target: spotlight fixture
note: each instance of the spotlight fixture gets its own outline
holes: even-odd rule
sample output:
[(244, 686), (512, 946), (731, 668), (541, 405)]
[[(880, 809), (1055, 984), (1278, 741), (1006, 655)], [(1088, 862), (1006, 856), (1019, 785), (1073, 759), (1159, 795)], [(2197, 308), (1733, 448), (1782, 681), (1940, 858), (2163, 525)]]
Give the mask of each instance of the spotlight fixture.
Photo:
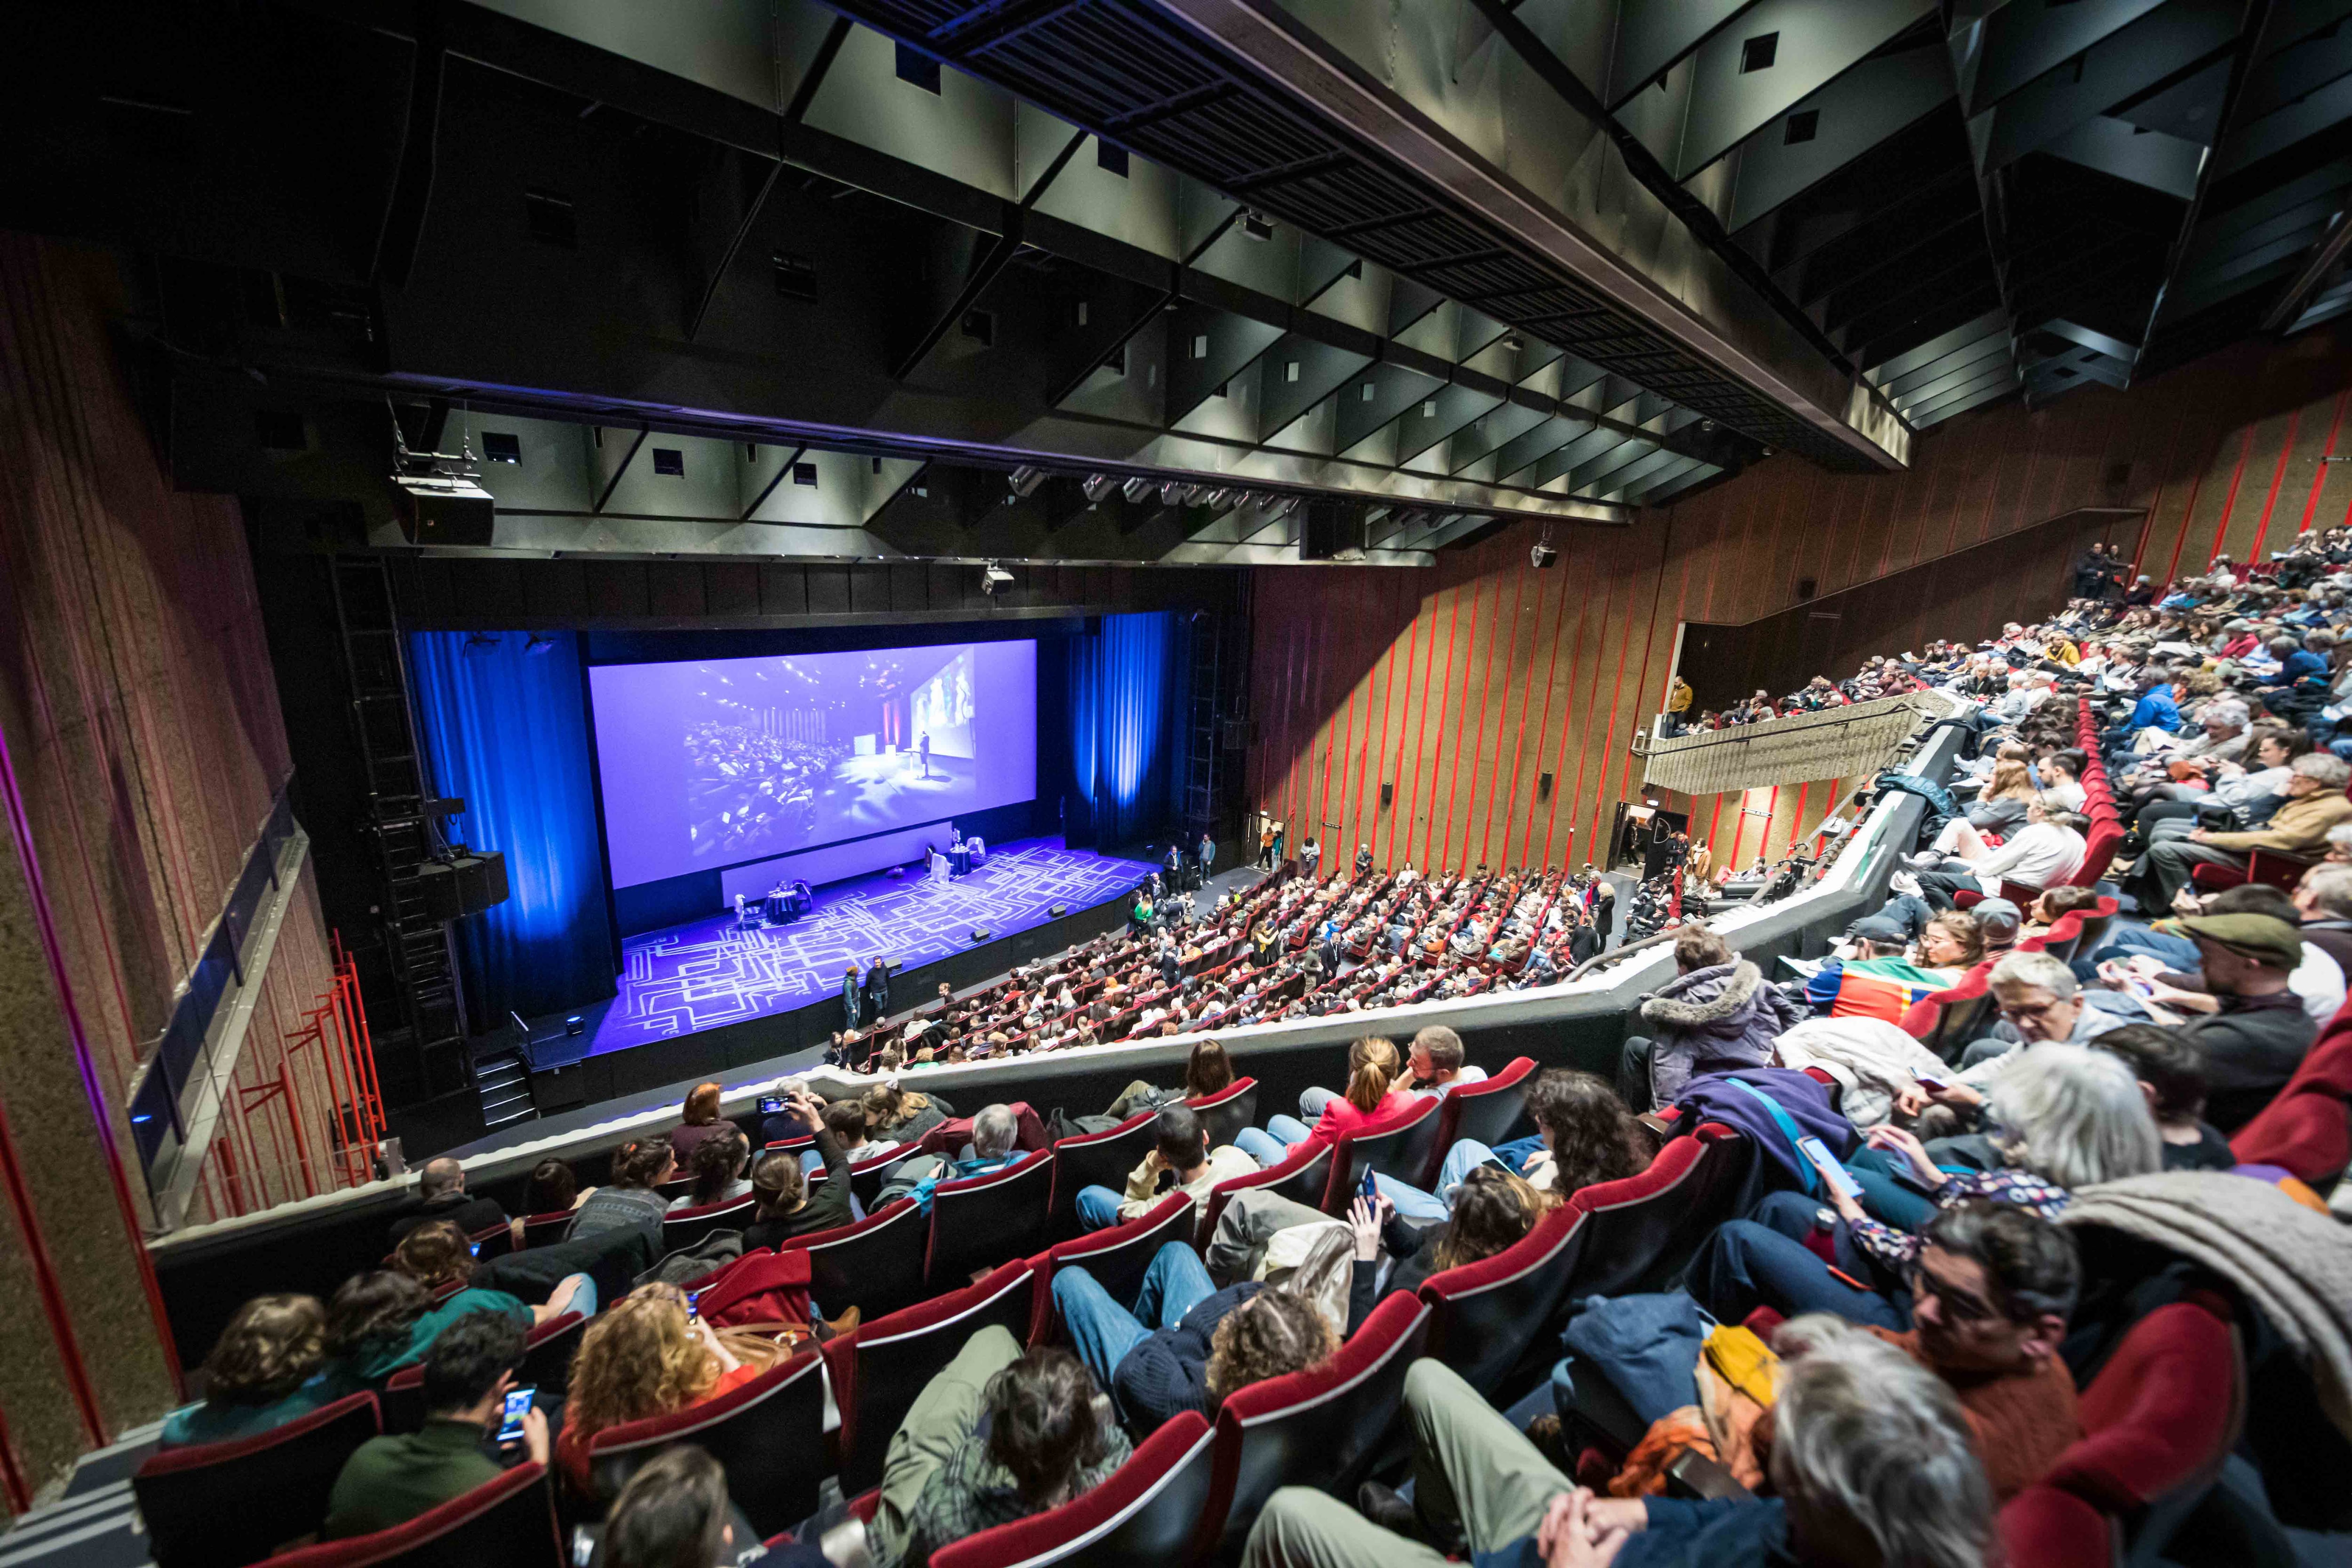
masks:
[(1287, 518), (1300, 507), (1303, 499), (1295, 495), (1276, 498), (1270, 509), (1270, 515), (1276, 520)]
[(1097, 473), (1088, 475), (1082, 482), (1081, 489), (1087, 500), (1091, 503), (1098, 503), (1118, 488), (1118, 481), (1112, 477)]
[(1270, 241), (1274, 231), (1273, 220), (1255, 211), (1244, 212), (1242, 221), (1242, 229), (1245, 237), (1259, 241)]
[(984, 595), (993, 595), (1003, 585), (1010, 584), (1015, 580), (1013, 574), (1005, 569), (997, 561), (992, 560), (984, 564), (981, 584)]
[(1189, 487), (1178, 481), (1162, 481), (1159, 488), (1161, 504), (1168, 507), (1174, 507), (1184, 503), (1188, 499)]
[(1243, 498), (1243, 493), (1232, 487), (1217, 487), (1208, 490), (1202, 499), (1204, 504), (1215, 510), (1222, 511), (1232, 510)]
[(463, 649), (464, 655), (471, 657), (485, 657), (496, 652), (501, 642), (498, 633), (477, 631), (468, 634)]
[(556, 638), (549, 634), (530, 633), (523, 651), (526, 656), (543, 656), (551, 652), (556, 645)]
[(1125, 498), (1131, 502), (1140, 502), (1150, 495), (1154, 488), (1152, 481), (1147, 479), (1137, 477), (1127, 479), (1121, 487)]
[(1557, 563), (1559, 552), (1550, 542), (1550, 531), (1548, 525), (1542, 538), (1530, 547), (1530, 564), (1536, 570), (1549, 569)]
[(458, 454), (410, 452), (395, 412), (386, 401), (394, 433), (394, 460), (389, 478), (404, 536), (411, 544), (488, 545), (494, 538), (495, 502), (490, 493), (479, 485), (480, 472), (467, 440), (462, 440)]
[(1524, 340), (1518, 333), (1509, 333), (1503, 339), (1503, 346), (1507, 350), (1514, 353), (1523, 352), (1525, 345)]
[(1014, 468), (1008, 477), (1008, 484), (1013, 495), (1024, 499), (1033, 494), (1047, 477), (1044, 469), (1025, 465)]

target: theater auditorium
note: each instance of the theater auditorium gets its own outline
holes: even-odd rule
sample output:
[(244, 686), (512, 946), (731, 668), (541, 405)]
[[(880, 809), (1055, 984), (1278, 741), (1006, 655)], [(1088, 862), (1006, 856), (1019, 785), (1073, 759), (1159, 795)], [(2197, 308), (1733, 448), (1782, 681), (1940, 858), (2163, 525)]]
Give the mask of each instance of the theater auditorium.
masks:
[(2352, 1553), (2352, 3), (2185, 0), (88, 0), (17, 8), (0, 62), (0, 1568), (2321, 1568)]

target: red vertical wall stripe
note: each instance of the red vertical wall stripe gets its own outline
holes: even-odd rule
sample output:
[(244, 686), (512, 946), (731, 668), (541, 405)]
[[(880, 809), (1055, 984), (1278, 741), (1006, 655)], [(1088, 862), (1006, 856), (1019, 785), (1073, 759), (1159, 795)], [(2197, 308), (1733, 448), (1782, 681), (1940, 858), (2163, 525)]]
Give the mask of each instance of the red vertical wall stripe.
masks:
[(2352, 397), (2352, 387), (2337, 394), (2326, 443), (2319, 461), (2315, 464), (2315, 475), (2298, 528), (2298, 537), (2311, 529), (2328, 469), (2326, 458), (2334, 454), (2347, 397)]
[(2247, 564), (2251, 565), (2261, 561), (2261, 552), (2298, 431), (2300, 410), (2290, 412), (2288, 424), (2252, 542), (2248, 548)]

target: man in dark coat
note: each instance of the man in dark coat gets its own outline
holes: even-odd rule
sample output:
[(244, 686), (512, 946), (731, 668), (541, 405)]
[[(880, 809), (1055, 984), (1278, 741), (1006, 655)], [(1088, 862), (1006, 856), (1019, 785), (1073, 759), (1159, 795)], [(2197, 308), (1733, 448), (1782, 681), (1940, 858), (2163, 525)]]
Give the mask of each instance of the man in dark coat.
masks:
[(840, 986), (840, 995), (844, 1009), (844, 1031), (856, 1029), (861, 1022), (862, 1005), (860, 973), (857, 964), (852, 960), (846, 966)]
[(888, 965), (887, 960), (878, 958), (869, 965), (865, 977), (865, 1019), (869, 1025), (878, 1023), (887, 1015), (889, 1008)]

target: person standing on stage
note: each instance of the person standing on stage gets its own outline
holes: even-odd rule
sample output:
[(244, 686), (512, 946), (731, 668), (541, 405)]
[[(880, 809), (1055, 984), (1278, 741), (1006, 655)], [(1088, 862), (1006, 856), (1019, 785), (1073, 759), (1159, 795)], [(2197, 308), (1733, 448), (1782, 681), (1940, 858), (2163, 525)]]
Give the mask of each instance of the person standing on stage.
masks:
[(1271, 869), (1274, 863), (1276, 826), (1269, 817), (1262, 828), (1260, 840), (1258, 863), (1261, 869)]
[(846, 966), (840, 986), (840, 994), (844, 1008), (845, 1017), (844, 1031), (855, 1030), (858, 1026), (861, 1017), (861, 996), (860, 973), (858, 966), (853, 959)]
[(869, 1025), (879, 1024), (887, 1014), (889, 1004), (888, 965), (886, 959), (877, 957), (869, 966), (865, 976), (865, 1021)]
[(1273, 825), (1273, 840), (1272, 865), (1279, 866), (1286, 858), (1286, 825), (1277, 819)]
[(1180, 847), (1172, 839), (1162, 859), (1163, 887), (1171, 891), (1181, 887), (1182, 882), (1183, 859)]
[(931, 742), (927, 731), (919, 735), (916, 750), (919, 757), (922, 772), (922, 777), (927, 781), (931, 778), (930, 763)]

